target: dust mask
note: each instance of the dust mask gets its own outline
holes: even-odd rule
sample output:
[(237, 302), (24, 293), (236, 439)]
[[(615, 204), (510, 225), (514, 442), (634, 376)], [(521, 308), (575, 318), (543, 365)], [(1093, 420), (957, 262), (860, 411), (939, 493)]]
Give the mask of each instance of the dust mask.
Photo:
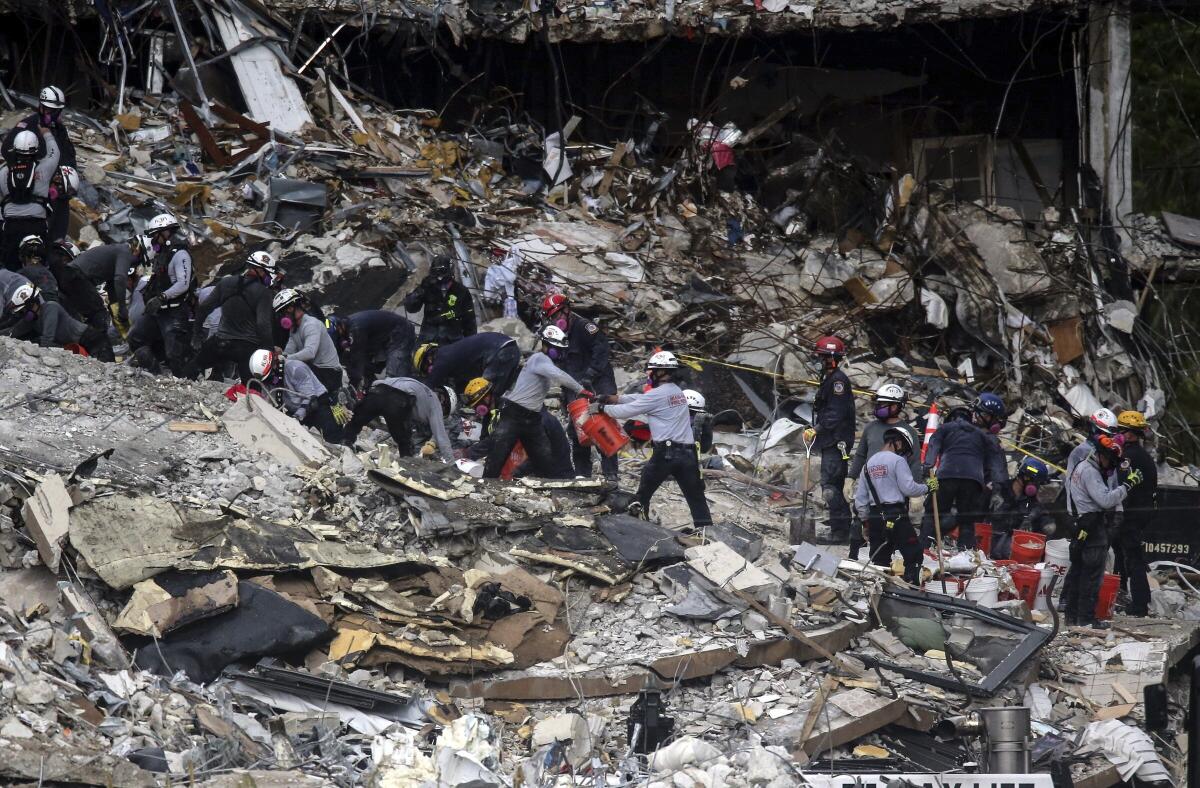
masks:
[(1026, 484), (1024, 487), (1024, 492), (1026, 497), (1031, 498), (1035, 497), (1037, 495), (1039, 488), (1036, 484)]
[(474, 411), (477, 417), (481, 419), (485, 418), (489, 411), (488, 405), (480, 404), (475, 406)]
[(293, 328), (294, 322), (291, 317), (285, 316), (279, 320), (280, 325), (284, 330), (289, 331)]
[(23, 314), (23, 320), (26, 322), (31, 322), (37, 319), (37, 313), (30, 309), (27, 309)]
[(554, 325), (565, 332), (568, 326), (568, 321), (564, 318), (559, 318), (554, 321)]
[(549, 347), (547, 350), (547, 354), (550, 359), (555, 360), (559, 358), (560, 354), (560, 350), (555, 347)]
[(874, 412), (876, 419), (883, 420), (891, 417), (891, 408), (887, 404), (876, 408)]
[(999, 422), (994, 422), (988, 426), (988, 432), (992, 434), (997, 434), (1002, 430), (1002, 426)]

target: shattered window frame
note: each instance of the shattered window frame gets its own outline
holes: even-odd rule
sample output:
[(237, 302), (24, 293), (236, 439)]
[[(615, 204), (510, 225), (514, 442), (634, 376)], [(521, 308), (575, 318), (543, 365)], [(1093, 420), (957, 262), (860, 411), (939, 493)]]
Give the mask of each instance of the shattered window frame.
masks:
[[(993, 697), (1042, 648), (1052, 640), (1053, 632), (1011, 616), (980, 606), (973, 602), (927, 592), (899, 590), (883, 590), (878, 604), (889, 601), (922, 609), (932, 609), (942, 613), (966, 616), (988, 625), (1018, 634), (1023, 635), (1016, 647), (979, 681), (971, 681), (960, 673), (958, 678), (902, 665), (870, 654), (857, 653), (853, 655), (871, 667), (883, 669), (947, 690), (962, 691), (977, 697)], [(880, 619), (880, 626), (887, 626)]]
[[(968, 202), (976, 200), (991, 201), (994, 195), (993, 173), (994, 161), (994, 138), (988, 134), (922, 137), (911, 139), (911, 157), (918, 182), (928, 185), (935, 184), (953, 196), (955, 200)], [(945, 156), (954, 169), (949, 178), (929, 175), (930, 166)], [(974, 147), (974, 174), (958, 170), (957, 166), (961, 163), (954, 158), (957, 150), (959, 156)], [(964, 193), (964, 188), (978, 182), (978, 195), (972, 196)]]

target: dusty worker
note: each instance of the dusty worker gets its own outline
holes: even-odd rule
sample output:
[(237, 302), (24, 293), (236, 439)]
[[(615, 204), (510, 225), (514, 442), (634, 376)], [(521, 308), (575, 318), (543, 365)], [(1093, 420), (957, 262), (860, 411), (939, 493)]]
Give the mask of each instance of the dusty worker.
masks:
[(68, 266), (76, 270), (96, 288), (103, 288), (107, 292), (109, 304), (116, 307), (116, 318), (121, 324), (128, 325), (129, 321), (128, 307), (130, 283), (130, 271), (147, 260), (147, 251), (152, 247), (148, 237), (135, 235), (126, 243), (103, 244), (84, 251), (69, 262)]
[[(1077, 464), (1086, 459), (1095, 451), (1095, 444), (1092, 438), (1101, 435), (1117, 438), (1118, 445), (1123, 441), (1123, 437), (1119, 437), (1117, 431), (1117, 416), (1110, 408), (1100, 408), (1092, 413), (1089, 418), (1089, 433), (1087, 438), (1069, 453), (1066, 466), (1066, 479), (1070, 479)], [(1066, 500), (1067, 513), (1074, 516), (1075, 510), (1068, 485)]]
[[(226, 363), (236, 364), (239, 378), (244, 382), (250, 378), (249, 359), (257, 349), (272, 343), (273, 293), (269, 288), (279, 269), (274, 257), (266, 251), (256, 251), (246, 257), (242, 273), (223, 276), (197, 306), (191, 346), (197, 351), (189, 366), (188, 376), (194, 378), (211, 368), (215, 378)], [(205, 324), (209, 316), (218, 308), (221, 314), (216, 329), (210, 336), (205, 333)]]
[(377, 377), (408, 378), (412, 371), (411, 359), (416, 338), (414, 327), (405, 316), (388, 310), (378, 309), (360, 311), (346, 316), (330, 315), (326, 320), (327, 331), (334, 342), (341, 362), (345, 368), (350, 385), (361, 395), (365, 395)]
[(557, 476), (553, 455), (546, 432), (542, 425), (542, 413), (544, 401), (553, 387), (560, 387), (574, 394), (590, 398), (595, 395), (559, 368), (547, 353), (552, 350), (560, 351), (567, 346), (566, 333), (551, 324), (541, 330), (541, 350), (532, 354), (523, 367), (510, 391), (502, 396), (498, 416), (491, 432), (492, 444), (485, 463), (484, 478), (498, 478), (503, 467), (516, 443), (520, 441), (531, 463), (535, 475), (548, 478)]
[(452, 463), (455, 458), (452, 444), (444, 420), (457, 411), (458, 399), (454, 391), (446, 387), (435, 393), (419, 381), (409, 377), (392, 377), (376, 380), (366, 395), (356, 406), (352, 417), (344, 429), (341, 442), (352, 447), (363, 427), (375, 418), (382, 418), (401, 456), (411, 456), (414, 452), (413, 440), (414, 426), (419, 426), (423, 432), (431, 434), (441, 459)]
[(302, 424), (318, 428), (324, 439), (331, 443), (337, 443), (342, 437), (342, 428), (336, 421), (332, 409), (330, 396), (324, 386), (306, 363), (286, 358), (270, 350), (260, 348), (252, 354), (248, 365), (252, 378), (251, 385), (261, 384), (265, 394), (278, 404), (290, 415)]
[(822, 368), (821, 378), (814, 403), (814, 425), (816, 432), (813, 447), (820, 452), (820, 482), (823, 496), (828, 508), (829, 543), (839, 544), (848, 542), (849, 534), (850, 509), (843, 492), (850, 458), (849, 451), (853, 446), (856, 424), (854, 398), (849, 378), (840, 367), (845, 354), (845, 345), (837, 336), (822, 336), (815, 343), (814, 354)]
[(652, 390), (640, 394), (628, 395), (605, 395), (590, 406), (588, 411), (605, 413), (619, 421), (645, 415), (651, 435), (652, 455), (643, 468), (632, 513), (647, 517), (652, 496), (668, 477), (676, 481), (688, 505), (694, 528), (699, 529), (713, 524), (706, 497), (687, 397), (676, 381), (680, 371), (680, 361), (671, 351), (658, 351), (649, 358), (646, 370)]
[[(472, 411), (481, 424), (480, 439), (466, 449), (466, 458), (477, 461), (485, 460), (493, 445), (492, 430), (498, 420), (500, 396), (485, 378), (476, 378), (467, 384), (464, 394), (463, 404)], [(573, 477), (570, 446), (562, 423), (543, 405), (540, 414), (540, 421), (546, 436), (552, 458), (552, 471), (547, 478), (569, 479)], [(513, 468), (512, 478), (520, 478), (534, 474), (533, 464), (527, 460)]]
[(417, 342), (447, 344), (475, 334), (477, 330), (473, 298), (467, 288), (455, 279), (451, 259), (445, 255), (438, 255), (432, 262), (428, 274), (417, 287), (405, 300), (405, 308), (409, 313), (422, 312), (422, 321)]
[[(895, 383), (885, 382), (878, 387), (873, 395), (873, 411), (875, 418), (864, 426), (848, 470), (848, 477), (857, 480), (869, 458), (883, 449), (884, 436), (889, 430), (896, 429), (908, 432), (912, 446), (918, 445), (917, 432), (903, 419), (903, 408), (907, 401), (907, 395), (904, 389)], [(863, 523), (851, 527), (849, 538), (849, 557), (855, 561), (864, 543)], [(907, 454), (912, 478), (921, 478), (920, 463), (915, 451)]]
[(129, 348), (136, 353), (146, 348), (162, 347), (162, 353), (171, 372), (179, 377), (184, 375), (187, 357), (190, 352), (190, 304), (197, 287), (189, 246), (175, 217), (169, 214), (160, 214), (147, 222), (146, 233), (150, 239), (154, 255), (150, 262), (149, 280), (143, 292), (144, 305), (141, 316), (129, 334)]
[(325, 388), (332, 401), (342, 387), (343, 372), (337, 350), (325, 327), (323, 320), (309, 313), (303, 294), (293, 289), (286, 289), (273, 296), (272, 308), (278, 318), (279, 325), (290, 334), (283, 352), (289, 360), (305, 363), (309, 366)]
[(0, 237), (0, 256), (5, 267), (15, 271), (19, 261), (17, 250), (21, 240), (30, 234), (46, 239), (49, 235), (49, 223), (53, 208), (49, 198), (52, 181), (58, 166), (61, 152), (53, 134), (46, 126), (35, 129), (21, 129), (13, 136), (11, 150), (5, 155), (5, 164), (0, 170), (0, 214), (3, 218), (3, 231)]
[(58, 283), (61, 301), (71, 314), (91, 325), (106, 331), (111, 321), (111, 316), (101, 293), (93, 282), (72, 264), (81, 254), (79, 249), (70, 239), (62, 239), (51, 243), (47, 253), (47, 265)]
[(912, 476), (910, 460), (914, 452), (915, 441), (909, 431), (892, 426), (882, 435), (882, 448), (867, 459), (860, 473), (854, 499), (855, 508), (860, 518), (866, 525), (871, 563), (880, 566), (889, 566), (894, 552), (899, 552), (904, 560), (904, 580), (915, 585), (919, 582), (923, 551), (908, 513), (908, 498), (923, 496), (938, 489), (938, 479), (930, 476), (924, 484), (916, 482)]
[(414, 368), (431, 388), (449, 385), (459, 392), (465, 392), (468, 384), (478, 379), (486, 380), (491, 390), (498, 397), (507, 392), (515, 380), (520, 366), (521, 352), (515, 339), (504, 334), (495, 332), (481, 332), (444, 346), (433, 343), (422, 344), (414, 353)]

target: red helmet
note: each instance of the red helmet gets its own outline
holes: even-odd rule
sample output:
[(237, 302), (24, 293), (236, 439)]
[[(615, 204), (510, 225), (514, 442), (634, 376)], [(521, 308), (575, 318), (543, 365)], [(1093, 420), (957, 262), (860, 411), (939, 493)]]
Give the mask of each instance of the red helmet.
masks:
[(815, 354), (822, 356), (842, 357), (845, 353), (845, 346), (843, 342), (835, 336), (830, 335), (820, 337), (815, 344)]
[(548, 295), (543, 299), (541, 310), (544, 316), (549, 317), (569, 306), (569, 301), (565, 295), (555, 293)]

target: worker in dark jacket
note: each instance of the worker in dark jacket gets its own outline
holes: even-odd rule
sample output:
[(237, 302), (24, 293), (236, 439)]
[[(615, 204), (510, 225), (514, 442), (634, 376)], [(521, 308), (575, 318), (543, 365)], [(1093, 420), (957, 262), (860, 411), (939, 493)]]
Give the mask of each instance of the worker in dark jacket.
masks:
[(146, 260), (149, 241), (143, 236), (135, 236), (127, 243), (116, 243), (97, 246), (82, 252), (69, 262), (68, 266), (76, 270), (96, 288), (103, 288), (107, 291), (109, 304), (117, 306), (117, 320), (124, 325), (129, 323), (128, 305), (130, 271)]
[[(5, 162), (13, 163), (14, 143), (18, 134), (22, 131), (38, 132), (40, 128), (48, 129), (52, 135), (58, 151), (57, 166), (67, 166), (77, 170), (76, 151), (61, 118), (66, 103), (64, 91), (55, 86), (46, 86), (40, 91), (38, 111), (18, 122), (8, 133), (2, 145), (2, 152)], [(69, 223), (69, 207), (70, 195), (63, 189), (49, 201), (48, 240), (60, 240), (66, 237)], [(45, 142), (39, 138), (38, 160), (42, 160), (47, 152)]]
[(828, 508), (829, 543), (838, 544), (847, 542), (849, 537), (850, 509), (843, 490), (855, 434), (855, 415), (854, 396), (849, 378), (839, 367), (845, 352), (845, 344), (837, 336), (822, 336), (816, 342), (815, 353), (822, 363), (823, 373), (814, 404), (814, 414), (816, 434), (813, 446), (820, 451), (822, 493)]
[[(994, 436), (1004, 421), (1006, 410), (1002, 399), (995, 394), (985, 393), (978, 397), (971, 409), (959, 408), (951, 411), (950, 418), (932, 435), (924, 462), (927, 469), (935, 469), (940, 482), (936, 498), (944, 534), (949, 528), (947, 520), (953, 510), (953, 524), (957, 525), (959, 534), (957, 542), (960, 549), (975, 549), (975, 523), (988, 515), (990, 490), (1008, 482), (1004, 456)], [(934, 533), (932, 507), (927, 505), (922, 532), (922, 545), (930, 544)]]
[(1021, 463), (1014, 478), (1009, 486), (1010, 494), (1004, 497), (1004, 501), (991, 517), (993, 532), (990, 555), (994, 559), (1001, 560), (1010, 558), (1013, 533), (1015, 529), (1053, 535), (1055, 524), (1053, 517), (1041, 504), (1038, 497), (1039, 489), (1049, 480), (1049, 469), (1042, 461), (1028, 456)]
[(473, 299), (467, 288), (455, 280), (450, 258), (443, 255), (435, 258), (425, 279), (405, 298), (405, 309), (411, 313), (423, 311), (421, 328), (418, 337), (420, 343), (435, 342), (441, 344), (447, 344), (475, 334), (477, 330)]
[[(265, 251), (255, 251), (248, 256), (242, 274), (224, 276), (215, 286), (210, 294), (198, 305), (192, 342), (197, 352), (189, 366), (188, 376), (195, 379), (206, 369), (211, 369), (215, 378), (226, 361), (236, 364), (240, 379), (244, 382), (250, 378), (249, 361), (255, 351), (271, 343), (273, 336), (273, 319), (271, 282), (278, 270), (274, 257)], [(211, 336), (205, 337), (203, 326), (208, 314), (219, 308), (221, 312), (217, 329)]]
[(1124, 437), (1123, 456), (1132, 470), (1141, 475), (1141, 482), (1131, 489), (1123, 504), (1123, 517), (1114, 547), (1116, 562), (1115, 566), (1130, 597), (1130, 602), (1125, 611), (1126, 615), (1143, 617), (1149, 614), (1150, 595), (1143, 541), (1145, 529), (1154, 521), (1157, 505), (1156, 497), (1158, 482), (1156, 463), (1144, 444), (1149, 426), (1143, 414), (1137, 411), (1122, 411), (1117, 418), (1117, 433)]
[(42, 347), (54, 347), (65, 348), (72, 345), (79, 345), (91, 356), (102, 361), (114, 361), (113, 350), (105, 331), (87, 325), (72, 318), (60, 304), (42, 300), (35, 286), (27, 284), (18, 288), (9, 303), (9, 308), (17, 318), (10, 332), (13, 338), (34, 340)]
[(381, 373), (390, 378), (408, 378), (412, 371), (411, 361), (416, 335), (411, 322), (403, 315), (387, 310), (380, 309), (359, 311), (346, 317), (331, 315), (325, 320), (352, 387), (364, 395)]
[(503, 334), (494, 332), (482, 332), (445, 346), (429, 343), (419, 346), (414, 355), (414, 366), (417, 374), (423, 377), (431, 388), (448, 385), (461, 394), (469, 383), (477, 378), (486, 378), (496, 398), (507, 392), (515, 380), (520, 367), (521, 353), (515, 339)]
[[(558, 362), (561, 368), (587, 388), (601, 395), (617, 394), (615, 376), (611, 363), (609, 340), (596, 323), (572, 312), (569, 299), (561, 294), (552, 294), (545, 297), (541, 306), (544, 323), (556, 325), (567, 334), (568, 344), (563, 358)], [(592, 477), (592, 447), (580, 445), (575, 428), (568, 428), (567, 433), (572, 445), (572, 456), (576, 476)], [(618, 475), (618, 457), (601, 455), (600, 463), (602, 473), (607, 480), (615, 482)]]

